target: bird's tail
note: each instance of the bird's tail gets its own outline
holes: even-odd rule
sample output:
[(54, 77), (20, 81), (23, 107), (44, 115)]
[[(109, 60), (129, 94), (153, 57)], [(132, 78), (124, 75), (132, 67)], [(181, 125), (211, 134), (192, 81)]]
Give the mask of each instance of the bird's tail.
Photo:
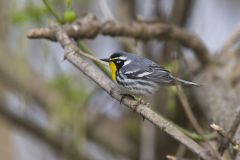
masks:
[(174, 80), (175, 84), (179, 84), (185, 86), (191, 86), (200, 87), (200, 85), (196, 83), (189, 81), (188, 81), (175, 77), (172, 76), (172, 77)]

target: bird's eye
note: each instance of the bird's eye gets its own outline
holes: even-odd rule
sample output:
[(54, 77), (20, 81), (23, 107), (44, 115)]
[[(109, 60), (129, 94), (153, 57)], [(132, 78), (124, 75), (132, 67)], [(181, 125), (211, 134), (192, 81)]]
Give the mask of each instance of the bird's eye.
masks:
[(117, 60), (116, 63), (119, 64), (122, 62), (119, 60)]

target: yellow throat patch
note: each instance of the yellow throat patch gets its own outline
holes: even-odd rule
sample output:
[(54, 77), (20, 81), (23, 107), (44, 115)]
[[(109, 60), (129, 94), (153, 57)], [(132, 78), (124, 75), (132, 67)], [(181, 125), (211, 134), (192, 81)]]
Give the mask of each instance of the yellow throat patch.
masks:
[(116, 65), (112, 62), (110, 62), (109, 65), (111, 72), (112, 78), (115, 82), (116, 78), (116, 73), (117, 69)]

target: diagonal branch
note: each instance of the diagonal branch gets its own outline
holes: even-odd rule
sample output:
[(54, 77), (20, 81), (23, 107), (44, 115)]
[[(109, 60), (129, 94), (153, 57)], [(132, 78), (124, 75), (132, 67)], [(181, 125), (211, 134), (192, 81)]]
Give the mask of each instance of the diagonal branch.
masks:
[(197, 120), (193, 113), (188, 101), (187, 100), (187, 99), (182, 87), (178, 85), (176, 85), (177, 90), (177, 94), (183, 106), (183, 108), (187, 116), (187, 117), (195, 130), (201, 135), (205, 134), (204, 133), (204, 132)]
[[(204, 44), (200, 39), (200, 38), (193, 34), (185, 30), (173, 25), (159, 22), (153, 23), (142, 22), (142, 21), (138, 22), (134, 22), (133, 25), (123, 25), (111, 20), (102, 22), (97, 19), (92, 15), (88, 15), (72, 24), (67, 24), (63, 26), (63, 28), (71, 38), (94, 38), (100, 34), (108, 36), (116, 37), (123, 37), (134, 38), (140, 40), (148, 40), (152, 39), (165, 40), (177, 40), (180, 44), (193, 50), (196, 56), (200, 62), (204, 65), (210, 61), (207, 47)], [(45, 38), (51, 40), (56, 41), (56, 36), (55, 38), (54, 30), (50, 28), (41, 28), (39, 29), (32, 29), (28, 34), (28, 38), (37, 39), (41, 38)]]
[[(62, 28), (58, 26), (54, 26), (55, 34), (58, 41), (62, 46), (64, 48), (65, 54), (64, 54), (67, 60), (80, 70), (87, 76), (100, 86), (103, 89), (114, 98), (119, 101), (120, 101), (122, 97), (117, 91), (112, 81), (111, 81), (98, 71), (96, 68), (86, 61), (80, 56), (82, 51), (79, 50), (73, 41), (69, 38), (67, 34)], [(140, 103), (140, 104), (136, 101), (126, 97), (122, 101), (124, 105), (133, 110), (142, 116), (160, 129), (167, 133), (169, 135), (189, 148), (193, 152), (203, 159), (216, 159), (212, 154), (203, 148), (191, 139), (186, 136), (168, 121), (161, 116), (150, 109), (147, 104)]]

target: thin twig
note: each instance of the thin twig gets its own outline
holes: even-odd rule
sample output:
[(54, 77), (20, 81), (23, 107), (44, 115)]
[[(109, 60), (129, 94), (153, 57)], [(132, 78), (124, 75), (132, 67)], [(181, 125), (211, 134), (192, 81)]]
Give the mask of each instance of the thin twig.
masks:
[(178, 147), (175, 154), (176, 157), (183, 157), (187, 150), (187, 149), (184, 145), (180, 143), (178, 146)]
[[(185, 158), (181, 158), (170, 155), (168, 155), (165, 157), (169, 160), (191, 160), (191, 159)], [(193, 160), (194, 159), (192, 159), (192, 160)]]
[[(100, 60), (92, 55), (85, 52), (79, 52), (79, 54), (93, 61), (103, 65), (108, 66), (108, 63)], [(83, 47), (82, 45), (81, 48)], [(80, 45), (81, 45), (81, 44), (80, 43)]]
[[(213, 124), (210, 125), (211, 128), (217, 132), (220, 136), (224, 137), (228, 137), (228, 134), (224, 129), (217, 125), (213, 123)], [(240, 142), (237, 142), (237, 139), (236, 141), (233, 137), (230, 141), (230, 142), (233, 146), (233, 149), (238, 150), (236, 151), (240, 152)], [(229, 137), (228, 139), (230, 139)]]
[(51, 14), (56, 18), (59, 23), (64, 24), (64, 22), (63, 18), (60, 17), (57, 13), (51, 6), (48, 0), (42, 0), (45, 5)]
[[(71, 40), (68, 36), (66, 32), (60, 27), (58, 26), (54, 26), (55, 30), (56, 37), (57, 39), (64, 49), (66, 59), (85, 74), (87, 76), (100, 86), (103, 89), (114, 98), (119, 101), (120, 101), (122, 97), (118, 92), (114, 84), (95, 69), (91, 64), (84, 60), (79, 55), (80, 51), (76, 45)], [(195, 142), (186, 136), (169, 122), (166, 120), (161, 116), (150, 109), (147, 104), (139, 103), (136, 101), (132, 99), (126, 98), (122, 99), (122, 103), (139, 114), (159, 128), (171, 136), (178, 141), (182, 143), (188, 147), (188, 148), (199, 156), (204, 159), (216, 159), (212, 154), (204, 149)]]
[(185, 112), (187, 116), (187, 117), (194, 128), (199, 134), (203, 135), (204, 131), (203, 130), (199, 124), (192, 111), (190, 105), (184, 92), (183, 93), (183, 89), (182, 86), (178, 85), (176, 85), (177, 90), (177, 94), (179, 98), (179, 99), (181, 102)]
[[(198, 133), (199, 134), (204, 138), (202, 139), (206, 138), (204, 136), (204, 132), (202, 128), (195, 117), (195, 116), (188, 101), (186, 96), (183, 90), (182, 86), (178, 85), (176, 85), (177, 90), (177, 94), (179, 98), (181, 103), (182, 103), (183, 108), (187, 116), (187, 117), (194, 128)], [(206, 146), (213, 152), (216, 157), (220, 157), (217, 152), (214, 148), (210, 143), (206, 142)], [(176, 63), (174, 63), (174, 68), (176, 68)], [(176, 60), (175, 62), (177, 62)]]
[[(205, 134), (204, 133), (204, 132), (194, 115), (190, 105), (185, 94), (181, 85), (176, 84), (177, 94), (178, 97), (181, 103), (185, 113), (190, 122), (195, 130), (201, 135)], [(173, 71), (176, 72), (177, 72), (177, 61), (176, 52), (174, 57), (175, 59), (173, 65)]]
[(219, 149), (219, 154), (220, 152), (221, 156), (228, 147), (236, 133), (239, 127), (240, 123), (240, 109), (239, 109), (230, 127), (230, 128), (227, 133), (227, 136), (224, 137), (223, 141), (220, 146)]
[(240, 40), (240, 24), (227, 39), (224, 43), (224, 44), (221, 50), (220, 49), (220, 53), (221, 55), (228, 54), (230, 49)]
[[(200, 125), (199, 124), (193, 113), (190, 105), (184, 92), (183, 93), (183, 89), (182, 86), (178, 85), (176, 85), (177, 89), (177, 94), (182, 104), (186, 114), (191, 123), (196, 131), (204, 138), (204, 131)], [(206, 142), (207, 147), (213, 152), (211, 153), (214, 153), (216, 157), (220, 157), (218, 153), (210, 143)]]
[[(111, 77), (111, 75), (109, 71), (103, 66), (108, 65), (106, 62), (100, 61), (93, 56), (92, 57), (94, 58), (92, 59), (95, 65), (99, 68), (109, 77)], [(84, 52), (89, 54), (92, 55), (93, 55), (92, 51), (84, 44), (79, 40), (77, 40), (78, 47)]]

